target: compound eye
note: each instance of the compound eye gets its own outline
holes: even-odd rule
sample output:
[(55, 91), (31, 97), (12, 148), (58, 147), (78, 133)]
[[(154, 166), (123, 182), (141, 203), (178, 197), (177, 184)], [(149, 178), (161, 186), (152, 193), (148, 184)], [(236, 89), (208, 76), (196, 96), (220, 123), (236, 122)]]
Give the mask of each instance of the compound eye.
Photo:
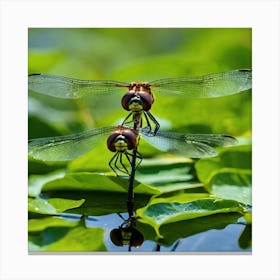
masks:
[(150, 110), (152, 105), (154, 101), (154, 100), (153, 96), (149, 93), (145, 92), (140, 92), (138, 93), (140, 97), (140, 98), (142, 101), (143, 105), (143, 109), (144, 111), (148, 111)]
[(110, 232), (110, 238), (113, 244), (120, 247), (125, 245), (123, 241), (121, 229), (116, 228), (114, 229)]
[(133, 228), (132, 231), (132, 235), (130, 241), (130, 245), (133, 247), (137, 248), (141, 246), (144, 241), (144, 237), (142, 233), (135, 228)]
[(115, 152), (116, 152), (116, 148), (115, 144), (117, 140), (117, 138), (121, 135), (119, 131), (115, 131), (111, 133), (107, 139), (107, 146), (110, 151)]
[(129, 92), (127, 93), (126, 93), (123, 97), (121, 102), (122, 106), (125, 110), (130, 111), (129, 107), (131, 99), (134, 97), (135, 97), (135, 93), (133, 92)]
[(129, 129), (126, 129), (122, 131), (123, 135), (127, 140), (127, 149), (130, 150), (135, 149), (138, 143), (138, 137), (133, 131)]

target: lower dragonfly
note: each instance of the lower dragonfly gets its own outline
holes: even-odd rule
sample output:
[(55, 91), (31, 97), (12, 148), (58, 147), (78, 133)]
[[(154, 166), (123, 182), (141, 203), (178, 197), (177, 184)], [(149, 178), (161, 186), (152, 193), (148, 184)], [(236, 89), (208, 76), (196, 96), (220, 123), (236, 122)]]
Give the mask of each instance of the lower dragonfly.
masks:
[(136, 228), (136, 218), (134, 217), (129, 217), (128, 219), (124, 219), (122, 215), (118, 213), (119, 217), (123, 220), (123, 223), (117, 228), (113, 229), (110, 233), (110, 238), (113, 243), (117, 246), (122, 246), (129, 245), (128, 251), (131, 251), (131, 247), (133, 247), (137, 248), (141, 246), (144, 241), (144, 237), (142, 233), (138, 230)]
[(159, 130), (160, 126), (156, 119), (150, 112), (151, 107), (154, 102), (154, 93), (164, 95), (183, 98), (213, 98), (231, 95), (244, 91), (252, 87), (252, 74), (251, 70), (243, 69), (245, 70), (233, 70), (226, 72), (216, 73), (202, 76), (192, 77), (182, 77), (161, 79), (149, 82), (143, 82), (139, 81), (130, 83), (117, 81), (105, 80), (82, 80), (47, 74), (30, 74), (28, 78), (28, 87), (31, 92), (60, 98), (71, 99), (81, 98), (85, 96), (115, 95), (124, 88), (128, 88), (128, 92), (123, 96), (121, 103), (124, 109), (130, 112), (124, 122), (127, 124), (130, 117), (132, 116), (134, 123), (138, 122), (140, 127), (144, 127), (142, 117), (143, 115), (147, 125), (152, 132), (151, 122), (154, 124), (154, 135)]
[[(124, 126), (109, 126), (107, 127), (97, 128), (74, 134), (69, 135), (44, 138), (30, 139), (28, 145), (28, 152), (29, 156), (35, 159), (45, 161), (65, 161), (74, 159), (79, 157), (93, 149), (102, 139), (107, 136), (107, 148), (115, 154), (110, 161), (109, 165), (116, 175), (121, 175), (118, 171), (130, 175), (128, 168), (130, 168), (133, 154), (129, 151), (136, 151), (141, 136), (150, 144), (162, 151), (172, 153), (191, 158), (202, 158), (213, 157), (217, 155), (216, 147), (232, 146), (237, 144), (237, 140), (231, 136), (223, 134), (188, 134), (172, 132), (158, 132), (155, 136), (148, 126), (135, 131), (133, 128)], [(136, 157), (138, 161), (135, 168), (137, 168), (142, 159), (141, 153), (137, 152)], [(124, 161), (126, 158), (126, 164)]]

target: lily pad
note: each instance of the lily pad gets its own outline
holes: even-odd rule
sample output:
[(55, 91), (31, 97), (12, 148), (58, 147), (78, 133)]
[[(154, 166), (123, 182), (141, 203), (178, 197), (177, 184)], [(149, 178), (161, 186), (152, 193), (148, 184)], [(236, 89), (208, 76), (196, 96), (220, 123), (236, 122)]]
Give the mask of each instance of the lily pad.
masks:
[(59, 198), (46, 199), (41, 197), (38, 197), (34, 198), (28, 198), (28, 208), (29, 218), (40, 215), (56, 215), (60, 213), (64, 212), (67, 210), (79, 207), (83, 204), (85, 200), (83, 199), (75, 200), (71, 199)]
[(227, 151), (222, 152), (219, 157), (212, 159), (202, 159), (197, 162), (195, 166), (198, 177), (206, 186), (210, 193), (219, 197), (227, 199), (232, 199), (246, 204), (251, 205), (252, 201), (252, 170), (251, 172), (252, 163), (251, 146), (242, 146), (238, 147), (235, 147)]
[(250, 171), (246, 172), (240, 172), (229, 172), (219, 173), (214, 176), (211, 180), (211, 193), (219, 197), (227, 199), (233, 199), (248, 205), (252, 205), (252, 177)]
[(78, 225), (79, 223), (79, 221), (70, 221), (65, 219), (61, 217), (57, 217), (53, 216), (54, 217), (49, 217), (38, 219), (30, 219), (28, 222), (28, 231), (31, 232), (35, 232), (42, 231), (49, 227), (73, 227)]
[(44, 184), (50, 181), (64, 176), (65, 172), (64, 170), (56, 170), (56, 171), (41, 175), (30, 175), (28, 181), (28, 195), (32, 197), (35, 197), (39, 195)]
[[(234, 213), (215, 214), (203, 217), (196, 218), (192, 219), (179, 221), (167, 224), (163, 224), (160, 228), (160, 236), (157, 235), (153, 227), (147, 224), (143, 224), (140, 222), (137, 223), (137, 229), (142, 232), (146, 240), (152, 240), (158, 244), (169, 247), (176, 241), (180, 239), (186, 238), (193, 235), (215, 229), (216, 230), (220, 230), (224, 229), (228, 225), (237, 223), (239, 218), (242, 216), (241, 214), (232, 212)], [(185, 249), (188, 251), (188, 248)]]
[(183, 194), (167, 198), (154, 198), (145, 208), (138, 209), (137, 214), (139, 222), (148, 224), (153, 227), (158, 239), (164, 238), (161, 232), (162, 226), (177, 222), (186, 221), (198, 218), (205, 217), (217, 214), (221, 214), (234, 213), (240, 216), (244, 215), (247, 211), (245, 207), (236, 201), (223, 199), (211, 196), (202, 193), (200, 194), (197, 193), (193, 194)]
[(29, 233), (29, 252), (43, 251), (48, 252), (86, 252), (107, 251), (106, 247), (103, 240), (104, 238), (104, 230), (100, 228), (87, 228), (81, 225), (79, 226), (70, 228), (68, 227), (50, 227), (45, 230), (38, 233)]
[(238, 146), (236, 147), (231, 147), (221, 151), (219, 156), (214, 158), (201, 159), (195, 163), (195, 167), (199, 180), (205, 184), (209, 184), (213, 176), (218, 172), (220, 173), (224, 171), (227, 172), (229, 171), (234, 172), (240, 172), (240, 170), (252, 170), (252, 159), (251, 146)]
[[(102, 215), (119, 212), (126, 212), (126, 205), (128, 185), (128, 180), (112, 176), (108, 176), (85, 172), (80, 172), (78, 173), (68, 173), (62, 178), (56, 179), (45, 184), (42, 190), (43, 195), (48, 199), (58, 198), (62, 198), (74, 200), (78, 200), (83, 199), (84, 201), (83, 206), (69, 210), (66, 212), (87, 215)], [(134, 204), (135, 208), (143, 207), (149, 200), (151, 196), (161, 194), (159, 189), (134, 181), (134, 189), (135, 197)]]

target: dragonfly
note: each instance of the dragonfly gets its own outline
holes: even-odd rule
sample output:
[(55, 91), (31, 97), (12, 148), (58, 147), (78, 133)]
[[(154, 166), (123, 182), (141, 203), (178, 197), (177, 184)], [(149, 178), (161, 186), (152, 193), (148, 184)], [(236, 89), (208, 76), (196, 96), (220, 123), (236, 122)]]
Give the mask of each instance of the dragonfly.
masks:
[(144, 237), (142, 233), (138, 230), (136, 228), (136, 217), (134, 216), (127, 218), (129, 219), (124, 219), (122, 215), (118, 213), (119, 217), (124, 221), (119, 227), (112, 230), (111, 230), (110, 234), (110, 238), (113, 244), (120, 247), (127, 245), (129, 245), (128, 251), (131, 251), (131, 247), (135, 247), (137, 248), (141, 246), (144, 241)]
[[(29, 140), (28, 145), (28, 155), (36, 160), (57, 162), (55, 161), (65, 161), (72, 160), (79, 157), (93, 149), (102, 139), (107, 136), (107, 149), (115, 153), (109, 163), (110, 168), (119, 176), (121, 172), (130, 175), (128, 168), (131, 166), (132, 156), (131, 150), (135, 150), (139, 143), (141, 137), (150, 144), (162, 151), (179, 155), (191, 158), (202, 158), (213, 157), (217, 155), (216, 147), (222, 147), (233, 146), (237, 144), (237, 139), (229, 135), (223, 134), (190, 134), (162, 131), (158, 131), (155, 136), (148, 126), (136, 130), (130, 127), (124, 126), (110, 126), (106, 127), (96, 128), (82, 132), (68, 135), (33, 139)], [(137, 156), (138, 162), (135, 168), (137, 168), (142, 160), (141, 154), (137, 150)]]
[[(115, 154), (114, 155), (109, 162), (110, 168), (118, 175), (119, 175), (118, 171), (129, 175), (129, 171), (123, 160), (125, 157), (130, 167), (133, 155), (130, 151), (136, 148), (139, 142), (139, 131), (121, 126), (109, 126), (107, 127), (98, 128), (74, 134), (43, 138), (39, 138), (28, 140), (28, 155), (37, 160), (52, 162), (68, 161), (80, 157), (94, 148), (103, 138), (107, 136), (107, 149)], [(135, 157), (139, 160), (137, 164), (138, 166), (142, 160), (141, 155), (137, 152)]]
[(51, 96), (58, 98), (73, 99), (83, 98), (84, 96), (107, 95), (116, 95), (121, 89), (124, 93), (124, 87), (128, 90), (123, 96), (121, 100), (122, 107), (129, 112), (122, 125), (128, 124), (131, 117), (134, 123), (138, 123), (138, 127), (144, 127), (143, 122), (143, 118), (152, 132), (152, 127), (151, 122), (154, 126), (154, 134), (156, 134), (160, 127), (159, 123), (150, 111), (155, 99), (155, 94), (183, 98), (216, 98), (235, 94), (252, 88), (252, 71), (248, 69), (239, 69), (225, 72), (211, 74), (202, 76), (190, 77), (165, 78), (148, 82), (137, 81), (132, 83), (109, 80), (83, 80), (47, 74), (30, 74), (28, 78), (28, 87), (30, 91), (40, 94)]

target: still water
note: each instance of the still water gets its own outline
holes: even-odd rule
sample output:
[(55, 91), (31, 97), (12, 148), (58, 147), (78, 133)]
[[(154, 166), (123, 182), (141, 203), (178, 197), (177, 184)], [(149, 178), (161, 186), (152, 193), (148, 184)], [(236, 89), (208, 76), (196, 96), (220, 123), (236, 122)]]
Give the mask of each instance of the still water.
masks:
[[(250, 253), (252, 248), (246, 249), (240, 248), (238, 241), (239, 237), (246, 226), (242, 224), (231, 224), (220, 230), (215, 229), (193, 235), (183, 239), (178, 243), (175, 252), (205, 252), (212, 253), (237, 252), (241, 253), (243, 252)], [(110, 239), (110, 232), (111, 230), (120, 226), (121, 220), (117, 214), (109, 214), (111, 215), (97, 216), (91, 216), (86, 219), (86, 226), (90, 228), (93, 227), (100, 227), (106, 230), (105, 231), (104, 241), (109, 253), (110, 252), (128, 252), (128, 246), (118, 247), (113, 244)], [(156, 251), (157, 244), (153, 241), (147, 240), (138, 248), (132, 248), (132, 252), (151, 252)], [(174, 248), (174, 244), (169, 247), (160, 247), (160, 252), (170, 252)]]

